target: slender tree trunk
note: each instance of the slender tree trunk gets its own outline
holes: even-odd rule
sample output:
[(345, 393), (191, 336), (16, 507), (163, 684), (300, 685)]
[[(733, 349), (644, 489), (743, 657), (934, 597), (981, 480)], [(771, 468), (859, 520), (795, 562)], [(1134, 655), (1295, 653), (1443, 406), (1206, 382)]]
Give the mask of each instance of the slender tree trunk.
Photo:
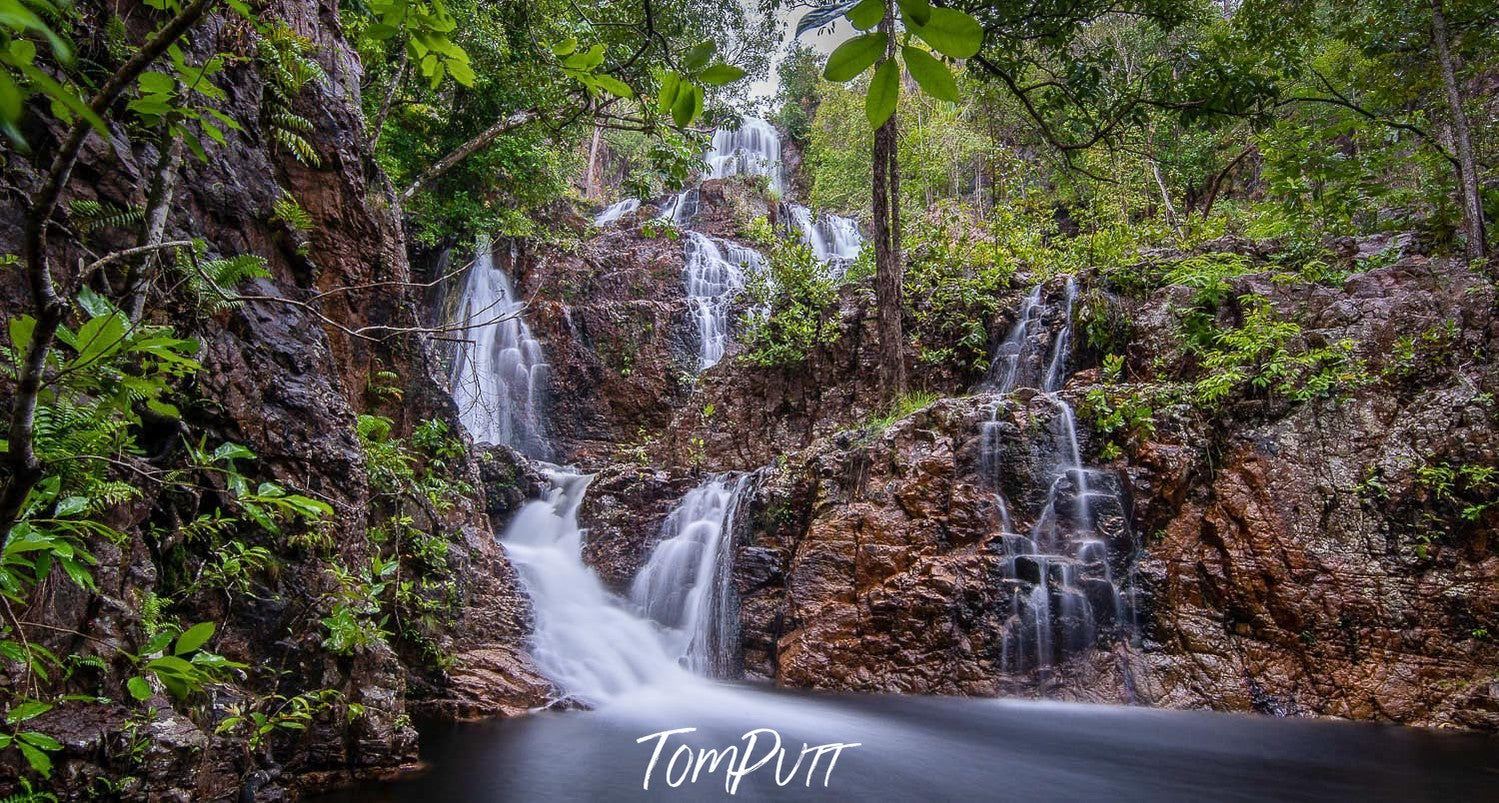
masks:
[(399, 194), (399, 201), (405, 202), (424, 186), (444, 174), (459, 162), (493, 142), (502, 135), (537, 119), (539, 115), (535, 109), (527, 109), (496, 121), (493, 125), (436, 162), (420, 173), (411, 184)]
[(1486, 257), (1486, 243), (1476, 158), (1473, 150), (1468, 119), (1463, 110), (1461, 98), (1457, 84), (1442, 0), (1429, 0), (1433, 13), (1432, 37), (1443, 80), (1445, 98), (1451, 118), (1450, 123), (1459, 163), (1459, 191), (1463, 214), (1463, 228), (1466, 239), (1465, 253), (1469, 261)]
[(597, 197), (598, 193), (597, 183), (598, 179), (597, 172), (597, 164), (600, 152), (603, 127), (596, 125), (593, 131), (589, 151), (587, 168), (585, 176), (584, 197), (590, 199)]
[[(182, 139), (172, 139), (169, 133), (165, 133), (160, 144), (161, 148), (147, 202), (147, 209), (143, 227), (137, 243), (137, 247), (152, 247), (162, 242), (174, 192), (183, 145)], [(161, 258), (159, 250), (150, 250), (138, 263), (133, 263), (127, 275), (125, 290), (125, 310), (131, 322), (141, 319), (150, 278)]]
[(393, 106), (394, 100), (407, 74), (409, 67), (409, 52), (403, 47), (398, 66), (371, 127), (369, 149), (373, 152), (381, 139), (384, 125)]
[[(900, 231), (898, 142), (897, 111), (875, 132), (873, 150), (873, 230), (875, 251), (881, 395), (889, 401), (905, 391), (902, 279), (903, 272)], [(880, 28), (890, 33), (886, 59), (894, 57), (893, 11), (887, 3), (887, 15)]]

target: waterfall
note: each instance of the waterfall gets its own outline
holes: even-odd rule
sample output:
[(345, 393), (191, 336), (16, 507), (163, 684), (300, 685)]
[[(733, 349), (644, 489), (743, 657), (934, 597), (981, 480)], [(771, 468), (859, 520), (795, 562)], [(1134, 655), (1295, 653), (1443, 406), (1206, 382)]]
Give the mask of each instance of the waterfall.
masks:
[(764, 268), (764, 261), (760, 254), (752, 249), (689, 230), (686, 234), (684, 249), (685, 259), (684, 278), (689, 305), (698, 326), (699, 340), (699, 369), (704, 370), (718, 363), (723, 356), (729, 339), (733, 302), (738, 292), (743, 289), (748, 274)]
[(600, 228), (614, 224), (625, 215), (636, 211), (640, 205), (640, 200), (633, 198), (627, 198), (610, 205), (598, 214), (593, 221), (593, 226)]
[(705, 157), (707, 179), (721, 179), (733, 175), (764, 175), (770, 179), (770, 188), (779, 195), (784, 192), (779, 133), (768, 121), (755, 117), (744, 117), (738, 129), (719, 129), (715, 132), (710, 150)]
[(859, 256), (865, 241), (857, 222), (850, 218), (825, 213), (816, 217), (808, 207), (797, 204), (787, 204), (788, 215), (804, 243), (808, 245), (817, 259), (826, 264), (837, 274), (841, 274), (853, 260)]
[(523, 505), (500, 539), (536, 612), (531, 650), (539, 668), (566, 697), (595, 706), (650, 684), (681, 688), (700, 675), (724, 675), (732, 670), (736, 631), (730, 586), (732, 525), (739, 499), (748, 487), (748, 475), (718, 475), (687, 494), (663, 525), (663, 537), (633, 583), (629, 602), (609, 592), (582, 559), (583, 534), (577, 515), (592, 476), (553, 467), (544, 470), (552, 486), (546, 497)]
[(552, 468), (546, 472), (553, 487), (545, 499), (529, 502), (520, 509), (500, 539), (534, 608), (535, 618), (531, 649), (540, 670), (567, 696), (593, 706), (643, 685), (689, 677), (667, 651), (653, 624), (629, 611), (604, 588), (596, 573), (581, 560), (582, 536), (577, 513), (592, 477)]
[[(1009, 673), (1048, 668), (1093, 646), (1102, 630), (1126, 627), (1126, 595), (1115, 580), (1108, 547), (1111, 538), (1129, 532), (1123, 490), (1116, 477), (1083, 465), (1074, 410), (1060, 394), (1068, 376), (1077, 289), (1074, 278), (1067, 278), (1060, 307), (1047, 302), (1039, 284), (1023, 300), (1015, 324), (995, 352), (984, 387), (998, 394), (994, 414), (981, 431), (982, 466), (994, 482), (1003, 531), (995, 546), (1004, 554), (999, 578), (1011, 588), (1001, 647), (1002, 670)], [(1052, 457), (1045, 499), (1025, 536), (1010, 531), (1015, 508), (1000, 487), (1006, 467), (1001, 453), (1008, 433), (1005, 418), (1020, 388), (1033, 388), (1054, 410), (1040, 434), (1046, 441), (1038, 446)]]
[(450, 323), (462, 327), (450, 380), (461, 423), (476, 443), (508, 445), (531, 457), (545, 459), (551, 452), (540, 409), (545, 397), (548, 368), (541, 347), (520, 315), (525, 305), (517, 299), (509, 278), (494, 262), (492, 243), (485, 237), (476, 244), (476, 257), (468, 272), (454, 319)]
[(644, 615), (662, 626), (668, 652), (694, 672), (722, 678), (733, 672), (737, 630), (737, 610), (732, 603), (730, 579), (733, 522), (739, 501), (748, 485), (749, 475), (724, 475), (714, 476), (689, 493), (663, 523), (661, 541), (655, 546), (648, 561), (635, 578), (630, 593), (631, 601)]

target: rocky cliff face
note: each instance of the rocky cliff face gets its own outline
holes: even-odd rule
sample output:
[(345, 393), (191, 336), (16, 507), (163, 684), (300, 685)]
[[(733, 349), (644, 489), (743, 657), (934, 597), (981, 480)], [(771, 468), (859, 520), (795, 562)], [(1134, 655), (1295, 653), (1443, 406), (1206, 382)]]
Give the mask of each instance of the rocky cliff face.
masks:
[[(259, 456), (245, 472), (327, 502), (335, 511), (319, 534), (330, 550), (291, 549), (266, 537), (252, 543), (276, 550), (280, 571), (255, 579), (255, 592), (231, 607), (220, 594), (202, 592), (171, 603), (162, 614), (183, 622), (218, 621), (217, 651), (252, 668), (191, 718), (158, 694), (153, 722), (145, 730), (125, 705), (63, 704), (34, 724), (65, 742), (56, 770), (63, 790), (84, 790), (101, 778), (130, 778), (116, 793), (123, 799), (185, 800), (277, 795), (407, 764), (417, 755), (410, 715), (415, 708), (449, 714), (512, 712), (544, 700), (547, 690), (520, 654), (529, 613), (491, 530), (536, 486), (511, 454), (489, 456), (483, 469), (465, 457), (450, 468), (456, 479), (481, 490), (489, 478), (488, 511), (482, 490), (417, 525), (448, 540), (457, 612), (436, 631), (440, 649), (454, 658), (439, 669), (401, 645), (376, 644), (346, 656), (329, 652), (319, 622), (337, 588), (330, 566), (366, 572), (372, 553), (367, 533), (379, 503), (365, 476), (369, 460), (354, 432), (357, 413), (392, 416), (398, 434), (433, 417), (457, 429), (436, 361), (418, 337), (376, 337), (356, 329), (416, 326), (416, 308), (401, 284), (410, 277), (398, 210), (370, 160), (359, 103), (360, 68), (339, 27), (336, 3), (286, 1), (261, 9), (309, 40), (329, 79), (298, 98), (296, 111), (313, 122), (318, 166), (305, 165), (275, 146), (262, 118), (263, 83), (241, 26), (233, 15), (211, 16), (191, 34), (191, 50), (235, 53), (222, 83), (231, 87), (228, 113), (244, 126), (204, 162), (187, 159), (178, 184), (166, 239), (202, 237), (212, 254), (265, 256), (271, 278), (257, 280), (244, 292), (269, 298), (206, 317), (181, 301), (153, 297), (147, 316), (202, 340), (202, 370), (181, 406), (192, 436), (243, 444)], [(66, 582), (49, 582), (39, 592), (31, 614), (49, 630), (32, 632), (32, 639), (60, 654), (99, 659), (121, 678), (133, 671), (119, 656), (144, 642), (141, 607), (173, 577), (198, 570), (206, 557), (203, 544), (168, 538), (183, 502), (149, 489), (119, 525), (128, 541), (96, 544), (98, 595), (83, 594)], [(296, 746), (269, 764), (252, 759), (242, 736), (214, 735), (215, 724), (251, 696), (331, 688), (365, 712), (357, 717), (319, 716)], [(156, 144), (120, 128), (110, 146), (93, 137), (67, 200), (102, 200), (121, 206), (143, 203), (146, 167), (156, 160)], [(270, 209), (285, 191), (312, 217), (312, 233), (306, 249)], [(0, 250), (15, 252), (20, 205), (4, 209)], [(70, 691), (124, 697), (83, 672), (70, 681)], [(181, 458), (180, 437), (168, 432), (154, 464), (168, 467)], [(97, 250), (134, 244), (128, 232), (103, 232), (89, 243)], [(76, 244), (61, 241), (54, 262), (74, 265)], [(8, 173), (24, 188), (35, 176), (19, 166)], [(206, 488), (202, 498), (211, 501), (223, 488)], [(6, 312), (20, 309), (19, 298), (9, 297)]]

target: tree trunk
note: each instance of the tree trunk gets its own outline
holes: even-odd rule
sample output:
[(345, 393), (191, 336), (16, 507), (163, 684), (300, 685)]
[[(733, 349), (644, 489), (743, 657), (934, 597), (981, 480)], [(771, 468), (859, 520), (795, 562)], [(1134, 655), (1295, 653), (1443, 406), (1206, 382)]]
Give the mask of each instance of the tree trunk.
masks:
[[(173, 196), (183, 144), (181, 138), (172, 138), (168, 132), (163, 136), (150, 190), (143, 227), (137, 243), (137, 247), (153, 247), (162, 242)], [(125, 313), (132, 322), (141, 320), (151, 276), (161, 259), (160, 251), (152, 250), (147, 253), (139, 263), (133, 263), (127, 275), (124, 300)]]
[[(881, 395), (888, 401), (904, 393), (906, 385), (904, 354), (902, 279), (903, 270), (900, 235), (897, 111), (875, 132), (873, 150), (873, 234), (875, 253)], [(886, 58), (894, 57), (893, 11), (887, 3), (887, 16), (880, 29), (891, 33)]]
[(1466, 239), (1465, 254), (1470, 261), (1486, 257), (1486, 243), (1476, 158), (1473, 150), (1468, 120), (1463, 110), (1455, 74), (1442, 0), (1430, 0), (1433, 13), (1432, 37), (1443, 80), (1445, 98), (1451, 118), (1451, 127), (1459, 164), (1459, 192), (1463, 214), (1463, 231)]
[(445, 156), (420, 173), (409, 186), (399, 194), (399, 200), (404, 203), (416, 194), (421, 188), (443, 175), (462, 160), (492, 143), (502, 135), (533, 121), (540, 117), (535, 109), (528, 109), (513, 114), (497, 121), (484, 131)]
[(598, 176), (597, 164), (599, 157), (603, 127), (595, 124), (590, 144), (587, 167), (585, 177), (584, 195), (585, 199), (594, 199), (600, 194), (597, 186)]

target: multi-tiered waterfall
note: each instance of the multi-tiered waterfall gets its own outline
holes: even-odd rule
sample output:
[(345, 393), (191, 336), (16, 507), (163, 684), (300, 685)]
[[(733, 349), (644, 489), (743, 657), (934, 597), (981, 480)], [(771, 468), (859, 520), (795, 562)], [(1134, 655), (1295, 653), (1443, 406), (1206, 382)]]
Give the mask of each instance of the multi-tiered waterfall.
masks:
[(544, 459), (551, 457), (542, 408), (545, 397), (548, 368), (541, 347), (521, 316), (525, 305), (518, 299), (508, 276), (495, 262), (492, 243), (485, 237), (476, 244), (476, 254), (463, 286), (454, 318), (450, 321), (458, 341), (450, 380), (461, 423), (476, 443), (509, 445), (530, 457)]
[(546, 498), (526, 503), (507, 528), (502, 541), (536, 613), (531, 649), (541, 671), (568, 697), (595, 706), (642, 687), (660, 685), (681, 687), (700, 675), (722, 676), (732, 669), (735, 636), (730, 567), (733, 523), (738, 504), (748, 485), (744, 476), (716, 475), (688, 494), (663, 524), (663, 538), (633, 582), (628, 601), (610, 593), (582, 559), (583, 534), (577, 516), (591, 476), (554, 468), (546, 470), (553, 487)]
[[(1133, 606), (1116, 578), (1124, 576), (1133, 549), (1121, 484), (1116, 476), (1086, 467), (1081, 459), (1074, 410), (1061, 394), (1070, 361), (1076, 284), (1068, 277), (1059, 303), (1048, 303), (1043, 286), (1036, 286), (1023, 302), (1016, 322), (994, 355), (986, 388), (997, 394), (993, 417), (983, 426), (982, 443), (984, 466), (994, 483), (1003, 532), (994, 544), (1003, 551), (999, 581), (1008, 589), (1001, 661), (1003, 672), (1018, 673), (1051, 667), (1093, 645), (1101, 634), (1115, 632), (1129, 623)], [(1045, 489), (1021, 505), (1006, 496), (1005, 487)], [(1014, 532), (1014, 519), (1022, 517), (1032, 522), (1025, 533)]]
[[(751, 248), (689, 230), (684, 239), (684, 280), (691, 313), (697, 325), (699, 337), (698, 370), (709, 369), (721, 360), (731, 339), (734, 301), (750, 274), (765, 267), (763, 256)], [(737, 175), (765, 176), (777, 196), (785, 192), (780, 139), (775, 127), (761, 118), (745, 117), (737, 129), (718, 129), (704, 158), (703, 179), (719, 179)], [(817, 215), (804, 205), (786, 204), (785, 211), (790, 220), (790, 228), (835, 275), (841, 275), (858, 256), (865, 241), (855, 220), (830, 214)], [(700, 205), (700, 188), (694, 185), (660, 203), (657, 219), (690, 228)], [(598, 227), (611, 226), (641, 207), (638, 199), (624, 199), (602, 210), (592, 222)]]

